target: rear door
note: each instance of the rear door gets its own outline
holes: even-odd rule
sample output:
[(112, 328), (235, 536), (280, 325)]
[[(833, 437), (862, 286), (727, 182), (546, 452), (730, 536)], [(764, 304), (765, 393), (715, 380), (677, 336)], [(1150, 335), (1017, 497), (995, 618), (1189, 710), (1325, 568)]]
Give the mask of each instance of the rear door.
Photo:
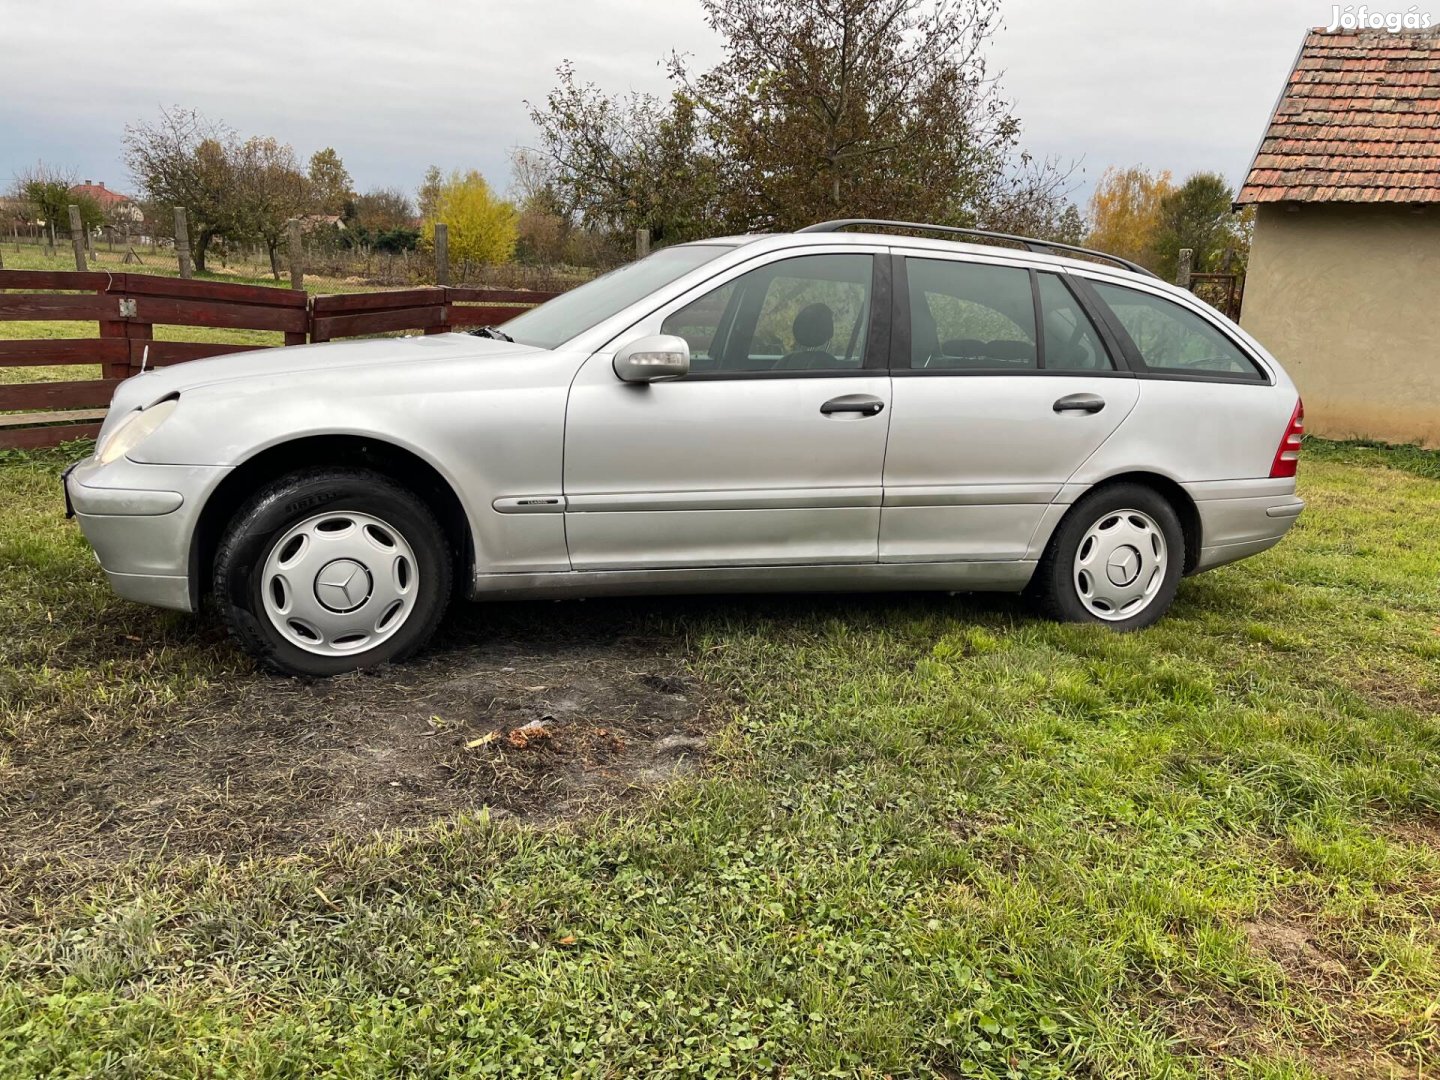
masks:
[(1088, 316), (1066, 275), (1032, 269), (1000, 258), (952, 257), (927, 252), (895, 256), (896, 336), (891, 348), (893, 412), (885, 464), (879, 555), (881, 562), (1021, 559), (1047, 508), (1076, 469), (1113, 434), (1137, 403), (1136, 379), (1117, 365), (1113, 347)]

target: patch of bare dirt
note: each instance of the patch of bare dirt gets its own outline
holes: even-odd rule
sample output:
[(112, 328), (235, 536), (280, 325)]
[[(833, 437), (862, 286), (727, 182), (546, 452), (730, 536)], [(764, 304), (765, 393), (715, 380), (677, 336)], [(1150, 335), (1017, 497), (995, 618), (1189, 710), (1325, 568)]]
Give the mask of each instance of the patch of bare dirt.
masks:
[(1251, 953), (1278, 966), (1285, 986), (1324, 1001), (1334, 1024), (1326, 1037), (1309, 1027), (1287, 1028), (1266, 1024), (1263, 1017), (1277, 1013), (1248, 1006), (1228, 988), (1167, 1005), (1167, 1022), (1179, 1042), (1210, 1062), (1238, 1057), (1296, 1055), (1320, 1076), (1335, 1078), (1393, 1078), (1423, 1075), (1420, 1061), (1404, 1059), (1393, 1053), (1398, 1032), (1374, 1027), (1374, 1012), (1364, 1007), (1364, 982), (1368, 973), (1357, 959), (1345, 953), (1317, 910), (1296, 901), (1288, 901), (1239, 925)]
[(1325, 942), (1314, 914), (1300, 907), (1289, 907), (1284, 910), (1266, 912), (1240, 925), (1252, 953), (1267, 958), (1280, 967), (1289, 983), (1326, 997), (1340, 997), (1351, 992), (1356, 980), (1349, 966)]
[(12, 747), (0, 810), (0, 908), (25, 903), (26, 882), (44, 867), (100, 866), (138, 855), (173, 854), (230, 858), (300, 851), (387, 827), (416, 825), (483, 807), (533, 821), (551, 821), (652, 787), (701, 762), (715, 696), (687, 673), (677, 643), (613, 605), (596, 603), (463, 610), (427, 657), (409, 664), (317, 682), (253, 675), (188, 702), (178, 714), (125, 727), (112, 741), (93, 741), (79, 728), (57, 727), (48, 745)]

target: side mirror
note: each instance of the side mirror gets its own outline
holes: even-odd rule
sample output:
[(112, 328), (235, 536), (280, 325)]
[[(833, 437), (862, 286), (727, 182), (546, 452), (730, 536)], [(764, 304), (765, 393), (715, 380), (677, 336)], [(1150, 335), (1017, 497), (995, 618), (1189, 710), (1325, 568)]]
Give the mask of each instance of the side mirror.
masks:
[(683, 338), (671, 335), (654, 335), (639, 339), (621, 348), (615, 355), (613, 367), (618, 379), (630, 383), (647, 383), (658, 380), (679, 378), (689, 373), (690, 367), (690, 356), (688, 344)]

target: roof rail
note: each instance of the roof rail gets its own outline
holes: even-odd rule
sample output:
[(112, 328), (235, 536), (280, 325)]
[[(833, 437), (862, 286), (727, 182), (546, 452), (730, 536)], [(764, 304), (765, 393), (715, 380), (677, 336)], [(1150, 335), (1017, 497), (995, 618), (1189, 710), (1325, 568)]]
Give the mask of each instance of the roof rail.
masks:
[(825, 221), (799, 229), (798, 233), (836, 232), (855, 226), (873, 226), (940, 232), (964, 236), (1001, 240), (1017, 244), (1032, 252), (1058, 251), (1081, 254), (1116, 264), (1130, 271), (1158, 279), (1157, 275), (1139, 264), (1115, 255), (1070, 244), (988, 230), (880, 219), (851, 218)]

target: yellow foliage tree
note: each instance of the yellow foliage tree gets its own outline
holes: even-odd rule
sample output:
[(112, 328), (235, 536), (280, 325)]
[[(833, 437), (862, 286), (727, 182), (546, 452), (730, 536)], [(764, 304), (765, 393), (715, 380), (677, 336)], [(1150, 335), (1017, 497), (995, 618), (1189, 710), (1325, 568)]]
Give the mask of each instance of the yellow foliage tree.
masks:
[(429, 214), (422, 224), (425, 244), (433, 246), (436, 223), (446, 223), (448, 251), (453, 260), (482, 264), (507, 263), (516, 248), (518, 215), (513, 205), (495, 195), (480, 173), (474, 170), (465, 173), (454, 172), (440, 184)]
[(1105, 171), (1091, 196), (1088, 211), (1091, 228), (1086, 241), (1088, 246), (1149, 266), (1153, 258), (1153, 242), (1160, 227), (1163, 199), (1175, 190), (1169, 170), (1152, 174), (1140, 165), (1122, 169), (1112, 166)]

